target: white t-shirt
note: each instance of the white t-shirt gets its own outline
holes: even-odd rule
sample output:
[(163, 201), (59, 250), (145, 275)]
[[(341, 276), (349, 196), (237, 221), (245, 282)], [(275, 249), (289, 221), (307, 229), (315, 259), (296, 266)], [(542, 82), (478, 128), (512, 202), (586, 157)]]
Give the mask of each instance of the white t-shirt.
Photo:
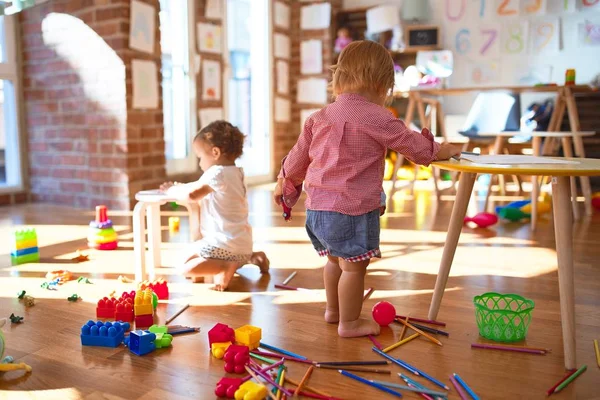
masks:
[(169, 194), (182, 199), (188, 198), (190, 191), (208, 184), (214, 191), (200, 200), (201, 214), (201, 220), (200, 225), (203, 243), (229, 251), (237, 255), (251, 254), (253, 242), (251, 227), (248, 222), (248, 207), (243, 170), (236, 166), (225, 166), (218, 165), (210, 167), (197, 181), (183, 185), (176, 185), (169, 189)]

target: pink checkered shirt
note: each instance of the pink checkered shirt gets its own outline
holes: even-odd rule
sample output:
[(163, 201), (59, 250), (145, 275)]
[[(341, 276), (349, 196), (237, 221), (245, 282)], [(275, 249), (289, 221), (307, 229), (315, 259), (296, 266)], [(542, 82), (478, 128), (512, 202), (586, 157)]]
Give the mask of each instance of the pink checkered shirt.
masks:
[(301, 192), (302, 182), (307, 195), (306, 208), (312, 210), (333, 211), (348, 215), (361, 215), (380, 208), (385, 156), (387, 148), (397, 151), (417, 164), (428, 165), (434, 160), (440, 145), (434, 142), (431, 133), (426, 129), (420, 134), (407, 128), (404, 122), (394, 117), (390, 111), (369, 101), (358, 94), (345, 93), (338, 96), (335, 102), (314, 113), (306, 120), (303, 131), (296, 144), (283, 161), (279, 178), (285, 178), (283, 188), (284, 201), (291, 207), (296, 203)]

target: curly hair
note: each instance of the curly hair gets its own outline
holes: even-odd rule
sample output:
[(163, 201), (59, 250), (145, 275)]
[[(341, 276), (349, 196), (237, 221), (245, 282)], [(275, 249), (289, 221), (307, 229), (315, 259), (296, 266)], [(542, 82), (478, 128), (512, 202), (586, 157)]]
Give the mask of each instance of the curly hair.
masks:
[(226, 121), (222, 120), (218, 120), (211, 123), (201, 129), (194, 139), (194, 141), (198, 140), (202, 140), (220, 149), (223, 154), (227, 154), (235, 159), (239, 158), (243, 153), (244, 141), (245, 137), (237, 127)]

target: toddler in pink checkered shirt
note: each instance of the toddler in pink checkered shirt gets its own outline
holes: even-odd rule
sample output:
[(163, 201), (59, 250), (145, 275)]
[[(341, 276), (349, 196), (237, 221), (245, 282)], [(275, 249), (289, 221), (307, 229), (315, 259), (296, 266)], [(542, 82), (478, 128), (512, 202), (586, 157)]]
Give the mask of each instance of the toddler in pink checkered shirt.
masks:
[(381, 256), (379, 247), (381, 194), (386, 150), (391, 148), (416, 163), (426, 165), (435, 160), (443, 160), (459, 154), (460, 150), (448, 144), (437, 144), (427, 128), (418, 133), (408, 129), (402, 121), (396, 118), (383, 107), (394, 84), (394, 69), (392, 57), (383, 46), (371, 41), (359, 41), (350, 43), (340, 54), (337, 65), (332, 67), (333, 75), (332, 85), (335, 101), (309, 117), (296, 144), (283, 161), (274, 197), (277, 204), (285, 202), (290, 208), (298, 201), (303, 185), (307, 195), (306, 206), (307, 210), (306, 227), (310, 239), (317, 252), (328, 259), (323, 271), (327, 302), (324, 320), (330, 323), (338, 323), (338, 334), (344, 338), (379, 334), (379, 326), (370, 319), (360, 319), (364, 286), (364, 277), (371, 258)]

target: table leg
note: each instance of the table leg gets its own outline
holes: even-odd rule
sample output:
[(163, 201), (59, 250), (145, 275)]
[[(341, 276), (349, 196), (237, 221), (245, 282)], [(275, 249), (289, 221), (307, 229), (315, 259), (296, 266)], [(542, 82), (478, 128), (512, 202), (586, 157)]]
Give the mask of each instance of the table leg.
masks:
[(555, 231), (556, 249), (558, 264), (559, 286), (561, 317), (565, 363), (565, 369), (576, 369), (575, 315), (574, 294), (573, 259), (572, 248), (572, 236), (573, 228), (571, 214), (569, 209), (570, 201), (569, 195), (570, 187), (569, 177), (553, 177), (553, 207)]
[[(487, 192), (483, 210), (486, 213), (488, 208), (490, 198), (492, 191), (493, 182), (495, 175), (490, 175), (490, 179)], [(500, 154), (502, 147), (504, 143), (504, 137), (500, 136), (496, 136), (493, 148), (493, 154)], [(499, 184), (502, 188), (502, 183), (499, 178)]]
[(388, 197), (388, 209), (390, 210), (392, 209), (393, 201), (393, 197), (395, 193), (396, 189), (397, 177), (398, 172), (402, 165), (404, 161), (404, 157), (401, 153), (397, 153), (397, 158), (393, 168), (392, 177), (392, 189), (391, 187), (390, 193)]
[[(535, 231), (537, 223), (537, 207), (539, 195), (539, 191), (538, 176), (532, 176), (531, 180), (532, 184), (531, 199), (531, 230)], [(539, 156), (541, 148), (541, 137), (532, 137), (532, 148), (534, 156)]]
[(151, 281), (155, 278), (155, 268), (161, 266), (161, 256), (160, 252), (161, 242), (160, 204), (151, 204), (148, 208), (148, 237), (150, 261), (148, 271), (148, 276)]
[(146, 223), (145, 225), (146, 209), (147, 203), (139, 202), (135, 205), (133, 212), (133, 231), (135, 267), (135, 280), (138, 282), (142, 281), (146, 278), (145, 261), (145, 251), (146, 241), (145, 237)]
[[(580, 218), (579, 207), (577, 200), (577, 196), (576, 177), (570, 177), (570, 191), (572, 198), (573, 217), (577, 220)], [(573, 157), (573, 153), (571, 139), (570, 137), (562, 138), (562, 144), (564, 155), (567, 157)]]
[(190, 237), (192, 241), (197, 241), (200, 237), (200, 228), (199, 230), (200, 222), (200, 207), (195, 203), (188, 203), (184, 206), (188, 209), (190, 232)]
[(448, 278), (453, 259), (459, 239), (475, 180), (476, 174), (472, 173), (462, 172), (460, 178), (456, 199), (453, 208), (445, 244), (433, 295), (429, 311), (429, 319), (435, 320), (437, 316)]

